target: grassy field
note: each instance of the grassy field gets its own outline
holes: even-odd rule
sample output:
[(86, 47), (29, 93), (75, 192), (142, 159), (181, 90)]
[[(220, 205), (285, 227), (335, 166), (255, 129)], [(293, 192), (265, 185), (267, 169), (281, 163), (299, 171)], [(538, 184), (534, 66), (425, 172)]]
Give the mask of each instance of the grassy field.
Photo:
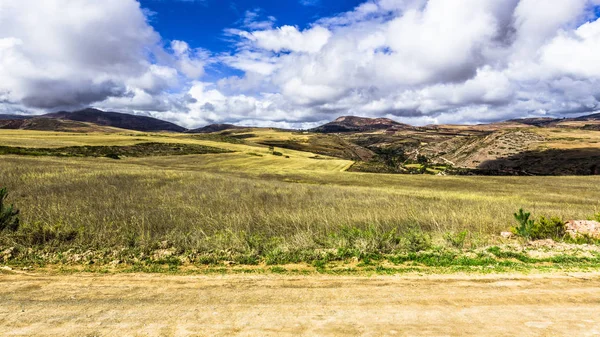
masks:
[(387, 175), (345, 172), (353, 162), (321, 156), (317, 159), (310, 153), (282, 149), (283, 156), (274, 156), (267, 147), (248, 143), (238, 144), (200, 139), (180, 134), (96, 134), (88, 135), (22, 131), (1, 131), (0, 145), (44, 148), (83, 145), (101, 145), (122, 146), (148, 142), (194, 144), (235, 151), (231, 153), (126, 158), (115, 160), (107, 158), (0, 156), (0, 186), (6, 186), (10, 192), (9, 202), (20, 208), (22, 225), (16, 233), (0, 232), (0, 250), (15, 246), (21, 253), (32, 247), (47, 253), (98, 251), (124, 249), (148, 255), (160, 249), (194, 253), (215, 262), (226, 260), (254, 263), (261, 259), (289, 262), (311, 261), (328, 251), (347, 256), (417, 251), (422, 244), (428, 248), (445, 245), (444, 236), (466, 230), (468, 234), (465, 245), (474, 249), (500, 243), (499, 233), (514, 225), (513, 212), (522, 207), (537, 215), (558, 216), (564, 219), (585, 219), (600, 211), (600, 177), (496, 177)]

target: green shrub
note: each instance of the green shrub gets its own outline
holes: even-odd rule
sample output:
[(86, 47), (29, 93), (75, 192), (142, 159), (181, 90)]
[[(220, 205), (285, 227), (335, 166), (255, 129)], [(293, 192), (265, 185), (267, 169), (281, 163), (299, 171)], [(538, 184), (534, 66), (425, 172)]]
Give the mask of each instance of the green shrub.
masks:
[(569, 243), (581, 245), (586, 244), (591, 245), (600, 244), (600, 240), (591, 236), (588, 234), (580, 234), (575, 237), (573, 237), (569, 235), (565, 236), (565, 241)]
[(406, 241), (406, 248), (411, 252), (416, 252), (425, 251), (432, 248), (432, 244), (431, 237), (428, 233), (425, 232), (420, 229), (412, 229), (405, 233), (403, 237)]
[(329, 238), (331, 246), (344, 249), (347, 252), (353, 252), (350, 255), (358, 257), (376, 253), (388, 253), (394, 250), (401, 241), (396, 234), (396, 229), (392, 229), (388, 231), (374, 226), (369, 226), (365, 228), (349, 227), (343, 227), (338, 231), (331, 234)]
[(275, 151), (273, 151), (272, 154), (276, 156), (283, 156), (283, 153)]
[(429, 158), (424, 155), (418, 155), (417, 158), (417, 163), (424, 165), (428, 164), (429, 162)]
[(600, 222), (600, 213), (598, 213), (594, 215), (594, 219), (593, 220)]
[(465, 243), (469, 233), (467, 230), (456, 233), (446, 233), (444, 237), (447, 243), (451, 246), (455, 248), (461, 249), (464, 248)]
[(19, 226), (19, 210), (14, 208), (14, 204), (9, 206), (5, 205), (5, 200), (8, 195), (7, 188), (0, 188), (0, 232), (5, 230), (14, 231), (18, 230)]
[(531, 214), (520, 209), (514, 216), (518, 223), (516, 227), (511, 228), (511, 231), (516, 235), (529, 240), (535, 240), (552, 239), (556, 241), (564, 239), (566, 232), (566, 226), (565, 221), (557, 217), (547, 218), (542, 216), (536, 221), (531, 218)]
[(518, 213), (514, 213), (514, 218), (517, 220), (518, 224), (516, 227), (511, 228), (512, 232), (516, 235), (526, 239), (530, 239), (531, 235), (531, 230), (534, 225), (534, 220), (530, 219), (531, 213), (527, 212), (525, 213), (523, 209), (519, 209)]
[(566, 232), (566, 228), (565, 221), (557, 217), (547, 218), (543, 216), (539, 218), (539, 220), (534, 223), (530, 230), (530, 239), (535, 240), (552, 239), (556, 241), (561, 240), (565, 237)]

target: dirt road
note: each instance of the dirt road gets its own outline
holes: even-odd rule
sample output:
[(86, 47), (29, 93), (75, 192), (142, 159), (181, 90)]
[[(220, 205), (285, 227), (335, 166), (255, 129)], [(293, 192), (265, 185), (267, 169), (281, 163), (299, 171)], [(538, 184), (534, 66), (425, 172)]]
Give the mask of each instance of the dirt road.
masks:
[(373, 278), (318, 276), (297, 277), (291, 276), (170, 276), (158, 275), (4, 275), (0, 274), (0, 336), (477, 336), (589, 336), (600, 335), (600, 274), (536, 276), (478, 276), (380, 277)]

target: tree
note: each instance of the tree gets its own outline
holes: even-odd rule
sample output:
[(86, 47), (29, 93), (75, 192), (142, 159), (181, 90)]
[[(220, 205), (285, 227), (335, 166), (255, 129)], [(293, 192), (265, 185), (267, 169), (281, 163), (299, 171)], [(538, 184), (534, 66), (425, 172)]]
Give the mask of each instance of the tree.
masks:
[(386, 148), (381, 148), (377, 150), (379, 158), (388, 166), (396, 168), (407, 159), (407, 157), (403, 149), (399, 148), (388, 147)]

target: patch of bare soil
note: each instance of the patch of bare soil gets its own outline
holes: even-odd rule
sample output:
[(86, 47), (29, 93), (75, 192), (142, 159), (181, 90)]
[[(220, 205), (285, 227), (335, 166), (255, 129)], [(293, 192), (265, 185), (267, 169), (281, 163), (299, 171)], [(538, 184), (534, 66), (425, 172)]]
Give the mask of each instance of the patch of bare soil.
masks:
[(267, 276), (170, 276), (149, 274), (109, 275), (87, 274), (61, 275), (0, 273), (0, 336), (558, 336), (590, 336), (600, 334), (600, 273), (564, 275), (496, 276), (407, 276), (399, 277)]

